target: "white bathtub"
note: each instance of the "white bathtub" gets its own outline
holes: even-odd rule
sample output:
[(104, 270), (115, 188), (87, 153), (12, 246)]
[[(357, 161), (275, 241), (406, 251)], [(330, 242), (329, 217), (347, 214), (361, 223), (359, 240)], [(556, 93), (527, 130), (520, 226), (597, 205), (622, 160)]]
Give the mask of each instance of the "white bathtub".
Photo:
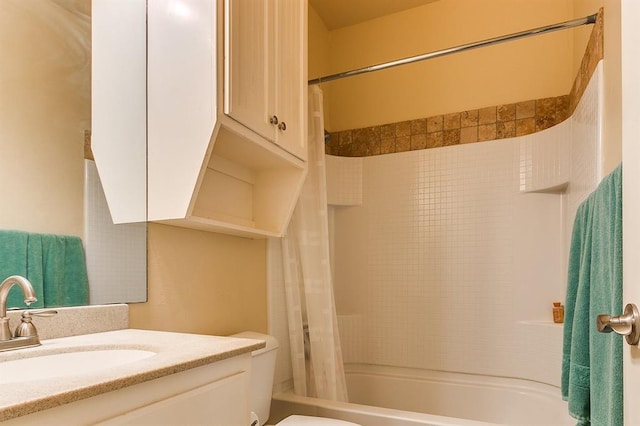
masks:
[(463, 426), (501, 424), (517, 426), (551, 426), (572, 425), (576, 422), (567, 413), (566, 404), (561, 398), (559, 389), (549, 385), (523, 380), (379, 366), (350, 364), (345, 366), (350, 403), (341, 403), (297, 396), (287, 392), (274, 395), (271, 420), (275, 422), (291, 414), (301, 414), (335, 418), (352, 421), (366, 426), (451, 425)]

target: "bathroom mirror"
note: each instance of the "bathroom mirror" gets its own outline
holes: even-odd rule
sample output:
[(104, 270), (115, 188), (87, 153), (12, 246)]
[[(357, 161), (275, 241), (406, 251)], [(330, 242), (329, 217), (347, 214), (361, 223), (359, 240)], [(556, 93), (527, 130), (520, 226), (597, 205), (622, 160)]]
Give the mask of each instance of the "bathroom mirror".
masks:
[(0, 155), (4, 163), (0, 169), (0, 191), (3, 206), (0, 210), (0, 229), (16, 229), (30, 232), (80, 236), (85, 243), (89, 275), (90, 303), (140, 302), (146, 300), (146, 224), (112, 225), (94, 163), (85, 159), (85, 140), (90, 141), (91, 117), (91, 0), (1, 0), (0, 5), (0, 89)]

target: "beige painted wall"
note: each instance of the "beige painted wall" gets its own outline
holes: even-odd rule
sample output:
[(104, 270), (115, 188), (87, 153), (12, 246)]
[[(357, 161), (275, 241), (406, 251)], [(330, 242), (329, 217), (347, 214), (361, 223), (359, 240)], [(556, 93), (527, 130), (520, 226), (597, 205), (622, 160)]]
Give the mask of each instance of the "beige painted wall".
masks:
[[(83, 236), (83, 183), (84, 164), (83, 159), (84, 129), (90, 128), (90, 59), (87, 53), (90, 40), (90, 17), (71, 13), (50, 2), (25, 2), (21, 0), (0, 1), (0, 51), (3, 57), (0, 69), (0, 155), (2, 159), (0, 170), (0, 193), (2, 197), (2, 207), (0, 213), (0, 228)], [(67, 36), (70, 31), (76, 36), (70, 41)]]
[[(323, 88), (330, 96), (329, 114), (332, 131), (368, 126), (530, 99), (567, 94), (573, 80), (573, 38), (571, 32), (564, 31), (503, 44), (325, 84)], [(494, 0), (490, 2), (471, 0), (441, 0), (431, 4), (353, 26), (331, 31), (329, 48), (331, 72), (338, 72), (511, 33), (567, 20), (573, 18), (573, 2), (569, 0)]]
[(149, 302), (130, 305), (130, 326), (134, 328), (221, 335), (226, 335), (245, 330), (267, 332), (266, 277), (266, 240), (253, 240), (213, 233), (150, 223), (148, 235), (148, 277)]
[[(325, 95), (325, 126), (331, 131), (370, 126), (524, 100), (568, 94), (582, 59), (592, 26), (578, 28), (477, 50), (321, 85)], [(606, 175), (621, 161), (620, 66), (620, 0), (493, 0), (489, 2), (473, 0), (441, 0), (421, 7), (338, 30), (328, 31), (313, 8), (309, 7), (309, 75), (313, 78), (435, 50), (585, 16), (597, 12), (600, 7), (605, 7), (605, 88), (603, 170)]]
[(330, 73), (331, 69), (329, 64), (330, 60), (330, 33), (322, 20), (313, 7), (309, 4), (308, 11), (308, 66), (309, 80)]
[[(309, 79), (311, 79), (327, 75), (331, 73), (330, 62), (330, 33), (322, 20), (313, 7), (309, 3), (308, 12), (308, 69)], [(330, 94), (324, 90), (323, 99), (324, 111), (328, 111)], [(325, 114), (324, 118), (325, 128), (331, 129), (329, 114)]]

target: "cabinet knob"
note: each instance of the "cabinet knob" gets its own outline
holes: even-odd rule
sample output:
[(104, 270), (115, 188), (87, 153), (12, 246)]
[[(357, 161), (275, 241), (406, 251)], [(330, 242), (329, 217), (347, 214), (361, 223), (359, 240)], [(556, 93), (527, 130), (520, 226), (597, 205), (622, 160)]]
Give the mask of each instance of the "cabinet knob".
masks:
[(278, 116), (274, 115), (272, 116), (271, 116), (269, 120), (270, 124), (277, 125), (279, 124)]
[(287, 127), (285, 122), (282, 122), (278, 124), (278, 129), (282, 131), (285, 131)]

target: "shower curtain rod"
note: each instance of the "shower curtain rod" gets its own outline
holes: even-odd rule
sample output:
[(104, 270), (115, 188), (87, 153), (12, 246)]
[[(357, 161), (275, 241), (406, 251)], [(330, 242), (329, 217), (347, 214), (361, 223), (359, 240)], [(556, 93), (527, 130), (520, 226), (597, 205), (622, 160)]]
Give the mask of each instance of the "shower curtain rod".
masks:
[(538, 35), (579, 26), (593, 24), (596, 22), (597, 14), (593, 14), (583, 18), (546, 26), (480, 41), (461, 45), (454, 47), (392, 61), (349, 71), (330, 75), (314, 79), (308, 81), (309, 85), (317, 84), (385, 69), (411, 63), (439, 57), (505, 42)]

